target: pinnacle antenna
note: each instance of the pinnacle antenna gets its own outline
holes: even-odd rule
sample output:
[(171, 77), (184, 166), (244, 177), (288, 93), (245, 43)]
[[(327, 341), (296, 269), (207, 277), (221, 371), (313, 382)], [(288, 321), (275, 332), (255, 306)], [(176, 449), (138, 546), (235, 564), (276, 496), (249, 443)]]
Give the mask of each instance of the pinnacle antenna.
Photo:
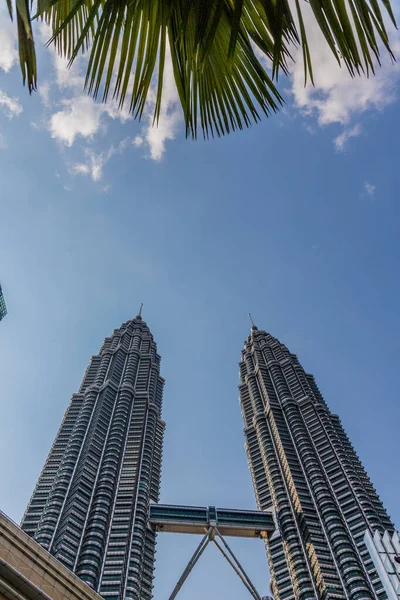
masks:
[(252, 318), (250, 311), (248, 314), (251, 324), (251, 329), (252, 331), (256, 331), (258, 329), (255, 325)]
[(139, 316), (141, 317), (142, 313), (143, 303), (142, 304), (141, 302), (140, 307), (138, 315)]

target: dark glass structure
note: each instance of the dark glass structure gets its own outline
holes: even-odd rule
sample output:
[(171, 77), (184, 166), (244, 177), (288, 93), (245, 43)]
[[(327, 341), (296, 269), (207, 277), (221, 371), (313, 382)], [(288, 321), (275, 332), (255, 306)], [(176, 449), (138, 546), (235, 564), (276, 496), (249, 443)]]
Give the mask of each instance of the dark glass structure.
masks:
[(163, 435), (165, 425), (161, 418), (161, 412), (164, 381), (160, 375), (160, 358), (151, 332), (140, 315), (125, 323), (105, 340), (98, 355), (92, 357), (78, 392), (73, 395), (22, 521), (22, 528), (62, 563), (108, 600), (133, 598), (150, 599), (152, 595), (155, 545), (155, 531), (146, 525), (150, 501), (157, 502), (159, 498)]
[(244, 421), (245, 445), (259, 509), (274, 508), (280, 533), (265, 540), (271, 575), (271, 590), (275, 600), (359, 600), (386, 599), (387, 596), (364, 541), (365, 531), (393, 534), (394, 527), (363, 466), (341, 424), (339, 417), (331, 412), (321, 394), (312, 375), (306, 373), (295, 355), (269, 333), (259, 330), (253, 325), (245, 343), (240, 364), (240, 402)]
[(6, 306), (3, 293), (2, 290), (1, 283), (0, 285), (0, 321), (6, 316), (7, 312)]

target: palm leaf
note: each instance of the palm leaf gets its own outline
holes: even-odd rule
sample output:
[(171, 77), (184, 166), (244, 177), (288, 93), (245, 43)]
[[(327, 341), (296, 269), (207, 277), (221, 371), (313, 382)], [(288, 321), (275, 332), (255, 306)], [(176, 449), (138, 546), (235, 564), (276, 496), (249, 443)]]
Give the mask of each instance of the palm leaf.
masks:
[[(295, 0), (293, 4), (284, 0), (37, 0), (37, 14), (52, 27), (53, 33), (50, 43), (54, 43), (57, 51), (72, 62), (80, 52), (90, 51), (85, 83), (88, 93), (97, 97), (101, 91), (103, 102), (112, 94), (122, 108), (127, 102), (134, 117), (141, 118), (150, 94), (154, 105), (154, 121), (158, 122), (161, 109), (165, 63), (169, 48), (174, 78), (186, 125), (187, 134), (195, 138), (200, 127), (204, 137), (220, 135), (245, 127), (279, 109), (282, 99), (274, 83), (280, 72), (288, 74), (292, 48), (299, 44), (302, 49), (305, 77), (313, 80), (312, 57), (308, 42), (309, 27), (318, 27), (339, 64), (344, 64), (352, 76), (374, 72), (375, 64), (379, 64), (382, 46), (394, 59), (382, 14), (384, 7), (395, 26), (395, 21), (389, 0), (308, 0), (315, 21), (310, 25), (303, 17), (303, 0)], [(31, 90), (36, 86), (36, 67), (28, 0), (15, 0), (19, 35), (21, 68)], [(255, 53), (254, 43), (271, 63), (270, 75)], [(12, 17), (11, 0), (5, 0)]]
[(37, 73), (35, 49), (31, 24), (29, 5), (28, 0), (16, 0), (16, 13), (17, 19), (18, 41), (20, 65), (23, 77), (23, 83), (27, 82), (28, 88), (30, 93), (36, 88), (37, 80)]
[[(21, 70), (23, 78), (23, 83), (27, 82), (30, 94), (36, 87), (37, 81), (36, 60), (35, 49), (31, 24), (30, 9), (28, 0), (16, 0), (16, 14), (18, 38), (19, 56)], [(6, 0), (7, 7), (11, 20), (13, 20), (13, 12), (12, 0)]]
[(12, 1), (10, 0), (6, 0), (7, 7), (11, 20), (13, 19), (13, 14)]

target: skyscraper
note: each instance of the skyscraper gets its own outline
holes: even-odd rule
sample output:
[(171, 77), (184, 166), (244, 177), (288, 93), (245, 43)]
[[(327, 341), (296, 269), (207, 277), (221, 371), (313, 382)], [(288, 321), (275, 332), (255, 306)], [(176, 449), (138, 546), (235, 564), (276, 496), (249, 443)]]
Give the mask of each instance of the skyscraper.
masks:
[(0, 321), (6, 316), (7, 312), (6, 306), (3, 294), (1, 284), (0, 287)]
[(259, 509), (275, 508), (280, 533), (265, 541), (271, 574), (271, 588), (275, 600), (385, 599), (386, 594), (364, 542), (365, 531), (393, 534), (394, 527), (337, 416), (330, 411), (319, 390), (312, 375), (307, 374), (294, 354), (275, 338), (253, 325), (245, 344), (240, 365), (240, 402), (244, 421), (245, 445)]
[(164, 423), (161, 419), (162, 398), (164, 381), (160, 375), (160, 357), (151, 333), (140, 313), (136, 318), (125, 323), (105, 340), (98, 355), (92, 357), (78, 392), (73, 395), (22, 521), (22, 528), (62, 563), (108, 600), (136, 598), (151, 599), (154, 562), (155, 532), (146, 526), (150, 500), (158, 502), (159, 494)]

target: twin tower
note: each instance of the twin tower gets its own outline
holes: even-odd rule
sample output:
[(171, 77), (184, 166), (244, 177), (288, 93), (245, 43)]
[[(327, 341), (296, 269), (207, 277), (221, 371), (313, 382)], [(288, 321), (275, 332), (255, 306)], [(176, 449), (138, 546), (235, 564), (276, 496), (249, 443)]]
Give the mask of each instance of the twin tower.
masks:
[[(78, 392), (73, 395), (22, 521), (22, 529), (107, 600), (150, 600), (152, 596), (155, 546), (157, 527), (152, 526), (149, 511), (159, 499), (164, 423), (161, 416), (164, 381), (160, 374), (160, 358), (151, 332), (140, 315), (125, 323), (105, 340), (98, 355), (92, 357)], [(271, 590), (274, 600), (383, 600), (389, 597), (366, 544), (366, 539), (395, 535), (394, 527), (336, 414), (331, 413), (312, 376), (305, 372), (295, 355), (276, 339), (253, 325), (245, 343), (240, 364), (240, 402), (244, 423), (245, 445), (259, 511), (274, 517), (275, 532), (264, 536), (271, 577)], [(252, 520), (256, 535), (263, 528), (254, 522), (257, 514), (241, 516), (233, 510), (226, 518)], [(191, 516), (202, 527), (201, 515), (192, 511)], [(210, 535), (214, 521), (210, 521), (203, 530)]]

